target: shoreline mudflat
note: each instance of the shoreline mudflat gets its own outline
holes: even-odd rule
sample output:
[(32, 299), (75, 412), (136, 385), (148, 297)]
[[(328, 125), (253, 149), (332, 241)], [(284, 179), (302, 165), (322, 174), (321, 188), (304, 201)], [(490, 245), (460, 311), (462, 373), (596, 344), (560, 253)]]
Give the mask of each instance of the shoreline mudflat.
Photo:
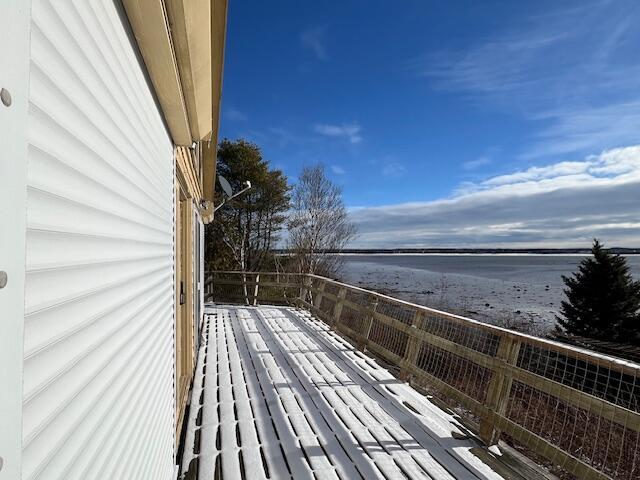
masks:
[[(537, 255), (514, 256), (490, 255), (407, 255), (397, 254), (384, 256), (377, 254), (372, 256), (362, 255), (344, 255), (342, 278), (345, 282), (391, 295), (412, 302), (460, 314), (482, 321), (536, 334), (543, 334), (553, 329), (560, 305), (564, 297), (562, 275), (570, 275), (577, 267), (583, 256), (569, 255), (559, 256)], [(629, 255), (628, 260), (633, 276), (640, 279), (640, 257)]]

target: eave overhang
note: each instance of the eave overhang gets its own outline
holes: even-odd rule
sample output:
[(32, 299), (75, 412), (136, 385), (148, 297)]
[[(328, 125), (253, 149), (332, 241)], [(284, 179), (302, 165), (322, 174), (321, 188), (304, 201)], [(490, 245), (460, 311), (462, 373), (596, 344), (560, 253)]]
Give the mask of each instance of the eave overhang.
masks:
[(226, 30), (227, 0), (123, 0), (123, 4), (173, 140), (176, 146), (192, 146), (194, 142), (207, 142), (209, 146), (207, 158), (203, 159), (203, 200), (213, 201), (213, 184), (215, 177), (215, 147), (217, 142), (223, 71)]

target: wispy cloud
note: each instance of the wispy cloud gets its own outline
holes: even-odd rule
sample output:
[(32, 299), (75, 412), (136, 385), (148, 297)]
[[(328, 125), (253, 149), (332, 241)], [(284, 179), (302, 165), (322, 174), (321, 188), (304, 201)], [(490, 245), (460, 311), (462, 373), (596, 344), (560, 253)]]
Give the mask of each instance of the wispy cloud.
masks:
[(268, 135), (272, 141), (275, 141), (279, 148), (284, 148), (291, 145), (298, 145), (302, 144), (306, 142), (306, 138), (299, 135), (287, 127), (281, 126), (274, 126), (268, 128)]
[(429, 78), (436, 88), (465, 93), (481, 107), (504, 110), (531, 120), (536, 127), (541, 126), (522, 156), (528, 158), (590, 152), (620, 146), (636, 144), (640, 135), (640, 58), (635, 52), (640, 41), (640, 30), (634, 27), (640, 22), (640, 3), (634, 0), (598, 0), (570, 9), (563, 7), (545, 14), (526, 18), (497, 32), (483, 41), (478, 41), (465, 50), (433, 52), (411, 63), (419, 74)]
[(397, 162), (392, 161), (384, 165), (382, 170), (382, 174), (387, 177), (398, 177), (404, 174), (406, 169), (405, 166)]
[(549, 156), (555, 156), (580, 152), (597, 151), (603, 148), (614, 146), (622, 146), (637, 143), (640, 138), (640, 82), (638, 83), (638, 99), (601, 106), (583, 106), (552, 110), (536, 115), (535, 120), (548, 120), (551, 124), (534, 135), (532, 145), (520, 156), (525, 159), (533, 159)]
[(336, 165), (331, 165), (331, 170), (334, 174), (338, 175), (342, 175), (346, 174), (346, 173), (345, 169), (340, 166)]
[(476, 159), (468, 161), (463, 163), (462, 168), (466, 170), (475, 170), (483, 166), (491, 164), (492, 162), (490, 158), (486, 156), (482, 156)]
[(349, 143), (356, 144), (362, 142), (361, 130), (361, 126), (356, 122), (348, 124), (337, 125), (327, 124), (316, 124), (313, 129), (317, 133), (326, 136), (344, 138), (348, 139)]
[(223, 114), (225, 119), (231, 121), (245, 121), (247, 120), (247, 116), (245, 114), (238, 110), (233, 108), (229, 108), (224, 110)]
[(525, 247), (530, 246), (587, 246), (594, 236), (600, 237), (611, 246), (640, 246), (640, 212), (638, 208), (638, 193), (640, 189), (640, 145), (603, 152), (580, 161), (568, 161), (528, 169), (490, 178), (478, 183), (468, 183), (452, 197), (434, 201), (352, 209), (350, 213), (358, 227), (359, 235), (355, 245), (360, 247), (497, 246)]
[(327, 52), (325, 44), (325, 40), (326, 26), (318, 26), (306, 30), (301, 33), (300, 38), (301, 45), (306, 49), (310, 50), (315, 56), (319, 60), (325, 61), (328, 60)]

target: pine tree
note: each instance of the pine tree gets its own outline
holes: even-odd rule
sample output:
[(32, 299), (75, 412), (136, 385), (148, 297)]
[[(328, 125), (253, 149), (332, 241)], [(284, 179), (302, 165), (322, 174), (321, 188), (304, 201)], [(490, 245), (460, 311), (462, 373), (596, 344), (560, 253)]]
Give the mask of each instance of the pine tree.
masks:
[(284, 226), (289, 205), (289, 188), (286, 177), (282, 171), (271, 167), (268, 161), (264, 159), (258, 146), (242, 139), (234, 141), (223, 139), (219, 145), (217, 153), (217, 174), (225, 177), (235, 192), (244, 188), (244, 182), (250, 180), (252, 187), (247, 193), (227, 203), (215, 213), (214, 221), (207, 226), (205, 233), (207, 267), (213, 270), (239, 270), (248, 272), (273, 269), (273, 247), (278, 244), (280, 232)]
[(567, 288), (564, 290), (567, 300), (561, 303), (561, 316), (556, 317), (559, 324), (567, 333), (607, 341), (640, 344), (640, 281), (634, 281), (631, 275), (625, 258), (608, 252), (596, 238), (592, 248), (592, 257), (585, 258), (578, 267), (578, 271), (570, 277), (562, 277)]

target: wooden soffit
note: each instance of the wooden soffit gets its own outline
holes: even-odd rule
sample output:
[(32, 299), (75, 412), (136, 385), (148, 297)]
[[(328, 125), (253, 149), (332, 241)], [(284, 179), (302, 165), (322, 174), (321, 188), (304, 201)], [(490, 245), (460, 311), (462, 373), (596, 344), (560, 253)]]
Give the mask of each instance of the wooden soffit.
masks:
[(213, 110), (211, 135), (209, 139), (215, 145), (217, 145), (220, 112), (223, 82), (223, 75), (226, 29), (228, 5), (228, 0), (212, 0), (211, 17), (211, 26), (212, 30), (211, 43), (212, 73), (212, 112)]
[(166, 0), (166, 4), (170, 28), (182, 85), (193, 142), (207, 138), (212, 129), (213, 108), (212, 69), (212, 38), (211, 20), (212, 0)]
[(175, 144), (185, 146), (201, 140), (217, 142), (226, 31), (227, 0), (123, 0), (127, 15)]
[(208, 213), (202, 217), (206, 224), (213, 220), (213, 204), (216, 173), (217, 146), (223, 79), (223, 72), (228, 2), (224, 0), (211, 0), (211, 42), (212, 94), (212, 108), (211, 129), (208, 141), (204, 141), (201, 145), (202, 151), (203, 187), (202, 193), (203, 197), (209, 204), (207, 208)]
[(180, 77), (164, 3), (162, 0), (122, 0), (125, 10), (154, 88), (174, 143), (178, 145), (190, 145), (192, 141), (188, 115), (181, 84)]

